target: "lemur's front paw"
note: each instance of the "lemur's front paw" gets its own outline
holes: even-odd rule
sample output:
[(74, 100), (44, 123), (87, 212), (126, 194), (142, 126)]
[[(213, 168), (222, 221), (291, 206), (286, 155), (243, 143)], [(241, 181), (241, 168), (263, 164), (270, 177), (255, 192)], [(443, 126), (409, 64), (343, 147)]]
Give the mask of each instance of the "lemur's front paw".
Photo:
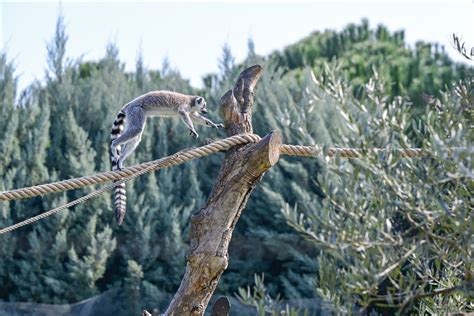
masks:
[(220, 123), (218, 124), (214, 124), (214, 126), (213, 127), (217, 129), (222, 128), (224, 128), (224, 124)]
[(190, 130), (190, 135), (195, 139), (197, 139), (199, 136), (199, 134), (194, 130)]

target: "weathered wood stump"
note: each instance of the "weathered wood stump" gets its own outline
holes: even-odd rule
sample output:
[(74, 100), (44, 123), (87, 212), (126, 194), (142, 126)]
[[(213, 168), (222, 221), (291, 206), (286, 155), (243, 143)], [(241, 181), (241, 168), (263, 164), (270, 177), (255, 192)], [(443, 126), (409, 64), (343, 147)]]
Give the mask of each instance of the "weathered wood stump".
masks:
[[(205, 310), (222, 274), (228, 265), (228, 247), (236, 224), (253, 190), (268, 169), (276, 164), (280, 155), (281, 135), (279, 131), (274, 131), (266, 136), (258, 143), (239, 146), (234, 147), (227, 152), (215, 184), (204, 207), (194, 214), (191, 219), (190, 236), (190, 247), (187, 258), (186, 270), (179, 288), (164, 315), (203, 315)], [(244, 70), (240, 75), (233, 89), (226, 92), (220, 100), (220, 113), (224, 121), (226, 132), (228, 136), (244, 133), (252, 133), (251, 111), (254, 103), (254, 89), (262, 73), (262, 66), (256, 65)]]

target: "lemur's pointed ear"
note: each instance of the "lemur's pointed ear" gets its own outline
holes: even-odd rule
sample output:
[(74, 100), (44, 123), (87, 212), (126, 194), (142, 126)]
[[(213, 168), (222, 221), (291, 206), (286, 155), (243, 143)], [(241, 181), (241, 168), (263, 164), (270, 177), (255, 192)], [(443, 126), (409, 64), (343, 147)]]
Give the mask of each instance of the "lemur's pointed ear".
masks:
[(196, 100), (197, 105), (198, 104), (201, 104), (203, 100), (203, 98), (202, 97), (198, 97)]

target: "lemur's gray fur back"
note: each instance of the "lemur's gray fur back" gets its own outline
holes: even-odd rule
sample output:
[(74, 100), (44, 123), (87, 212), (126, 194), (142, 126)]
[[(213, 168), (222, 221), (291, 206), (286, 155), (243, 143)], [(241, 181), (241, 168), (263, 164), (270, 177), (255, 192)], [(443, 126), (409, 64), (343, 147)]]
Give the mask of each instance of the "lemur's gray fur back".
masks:
[(170, 91), (154, 91), (143, 95), (130, 102), (130, 104), (139, 103), (142, 108), (146, 111), (152, 110), (152, 109), (158, 107), (171, 106), (176, 108), (180, 105), (186, 104), (190, 106), (192, 105), (197, 96), (191, 96), (178, 93)]

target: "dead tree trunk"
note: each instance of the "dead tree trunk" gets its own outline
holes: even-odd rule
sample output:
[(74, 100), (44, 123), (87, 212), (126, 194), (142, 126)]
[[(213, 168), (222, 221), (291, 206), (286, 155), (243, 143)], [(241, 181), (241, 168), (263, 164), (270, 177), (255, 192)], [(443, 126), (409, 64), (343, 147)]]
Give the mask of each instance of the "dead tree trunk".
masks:
[[(186, 270), (178, 290), (164, 315), (203, 315), (205, 310), (223, 272), (228, 267), (228, 248), (234, 228), (247, 201), (254, 188), (262, 178), (265, 172), (277, 162), (280, 154), (281, 137), (280, 132), (276, 131), (267, 135), (258, 143), (235, 147), (227, 152), (215, 184), (205, 206), (191, 217), (190, 246), (187, 258)], [(220, 100), (220, 113), (224, 120), (225, 128), (228, 136), (244, 133), (252, 133), (251, 111), (254, 101), (254, 88), (261, 75), (263, 69), (258, 64), (243, 71), (240, 75), (233, 89), (226, 92)]]

